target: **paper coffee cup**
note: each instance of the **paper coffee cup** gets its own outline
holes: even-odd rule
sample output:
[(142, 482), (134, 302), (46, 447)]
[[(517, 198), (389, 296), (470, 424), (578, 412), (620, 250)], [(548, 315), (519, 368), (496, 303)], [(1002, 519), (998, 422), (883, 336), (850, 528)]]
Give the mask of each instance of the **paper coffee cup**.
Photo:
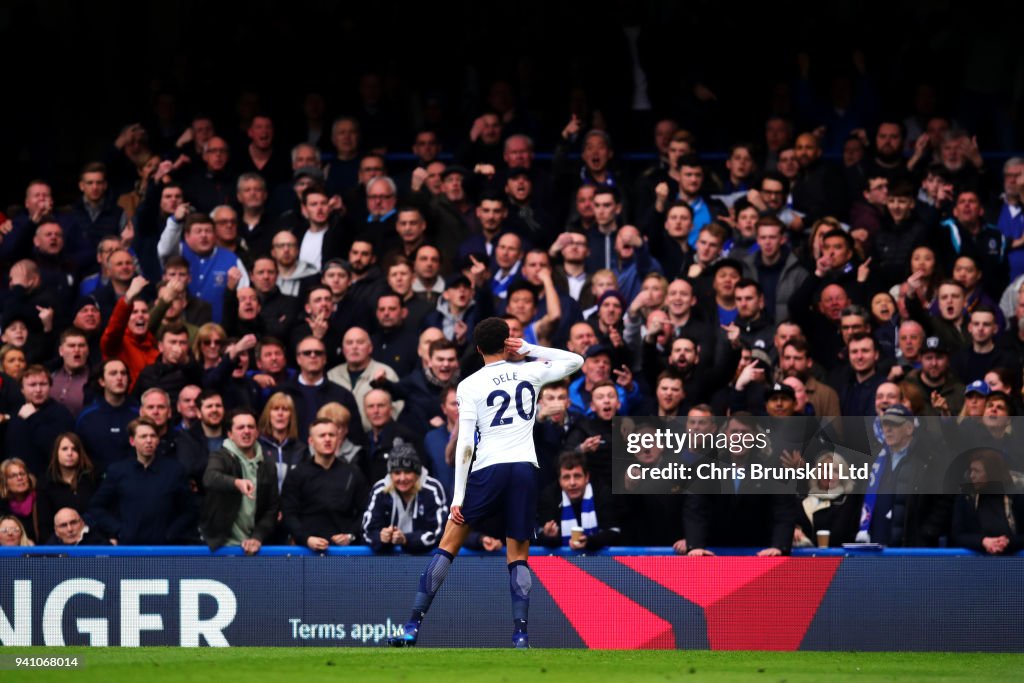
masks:
[(817, 531), (817, 546), (820, 548), (828, 548), (830, 544), (830, 531), (826, 530)]
[(571, 537), (572, 541), (577, 542), (581, 541), (585, 535), (584, 529), (578, 526), (571, 529)]

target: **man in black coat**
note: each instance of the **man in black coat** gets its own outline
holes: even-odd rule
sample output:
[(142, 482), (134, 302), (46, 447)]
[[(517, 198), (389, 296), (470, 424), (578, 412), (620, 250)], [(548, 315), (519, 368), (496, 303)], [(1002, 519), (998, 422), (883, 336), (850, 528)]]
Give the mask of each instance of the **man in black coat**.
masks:
[(841, 219), (846, 217), (846, 204), (847, 196), (844, 176), (838, 168), (821, 159), (822, 151), (820, 144), (816, 137), (808, 132), (799, 136), (796, 141), (796, 156), (800, 169), (792, 188), (793, 204), (794, 209), (804, 214), (804, 225), (809, 226), (819, 219), (828, 216)]

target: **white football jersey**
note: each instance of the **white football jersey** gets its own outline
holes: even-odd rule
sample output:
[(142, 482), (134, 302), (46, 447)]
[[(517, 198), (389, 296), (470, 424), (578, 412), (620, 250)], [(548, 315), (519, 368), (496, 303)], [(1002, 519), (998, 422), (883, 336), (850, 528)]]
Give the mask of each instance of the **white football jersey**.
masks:
[(528, 356), (539, 356), (542, 360), (514, 363), (502, 361), (489, 364), (459, 383), (457, 390), (460, 424), (470, 418), (474, 419), (479, 437), (473, 469), (477, 470), (499, 463), (528, 462), (537, 467), (537, 459), (533, 436), (538, 396), (543, 385), (560, 380), (572, 374), (582, 366), (583, 358), (574, 353), (532, 345), (528, 347)]

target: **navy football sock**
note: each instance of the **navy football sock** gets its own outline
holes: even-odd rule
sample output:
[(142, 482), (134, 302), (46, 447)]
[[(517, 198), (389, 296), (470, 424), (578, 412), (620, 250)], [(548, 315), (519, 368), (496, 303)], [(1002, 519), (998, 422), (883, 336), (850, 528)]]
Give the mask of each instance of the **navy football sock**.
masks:
[(529, 596), (532, 585), (532, 576), (526, 561), (513, 561), (508, 566), (510, 577), (510, 591), (512, 599), (512, 609), (515, 631), (526, 631), (529, 606)]
[(414, 601), (413, 610), (410, 620), (419, 624), (428, 610), (435, 595), (445, 579), (454, 559), (453, 555), (442, 549), (437, 548), (423, 573), (421, 574), (419, 588)]

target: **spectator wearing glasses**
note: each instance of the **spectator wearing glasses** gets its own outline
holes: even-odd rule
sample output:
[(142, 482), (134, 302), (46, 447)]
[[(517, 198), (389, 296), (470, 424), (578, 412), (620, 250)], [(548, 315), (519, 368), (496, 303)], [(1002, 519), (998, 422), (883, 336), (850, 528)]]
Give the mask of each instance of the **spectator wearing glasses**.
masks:
[(110, 542), (98, 532), (92, 529), (86, 524), (79, 511), (71, 507), (66, 507), (59, 509), (50, 521), (53, 528), (53, 533), (47, 537), (46, 545), (75, 545), (98, 546), (109, 546)]
[(0, 547), (29, 547), (35, 545), (29, 537), (24, 526), (19, 518), (13, 515), (0, 515)]
[(9, 457), (0, 463), (0, 513), (7, 515), (0, 522), (0, 528), (9, 528), (8, 519), (14, 518), (23, 532), (22, 537), (29, 541), (28, 545), (33, 545), (39, 538), (38, 510), (37, 505), (38, 495), (36, 487), (37, 478), (27, 469), (25, 461), (16, 457)]
[[(307, 438), (309, 425), (323, 405), (334, 401), (347, 408), (353, 416), (359, 413), (358, 406), (352, 392), (326, 378), (326, 350), (322, 341), (311, 335), (299, 341), (296, 347), (296, 359), (299, 369), (298, 375), (282, 384), (280, 388), (293, 398), (297, 411), (299, 439), (303, 441)], [(350, 439), (357, 444), (364, 444), (365, 436), (361, 421), (353, 420), (350, 426)]]
[(366, 184), (366, 217), (360, 224), (353, 223), (352, 228), (357, 239), (362, 239), (372, 243), (376, 252), (382, 254), (400, 246), (401, 242), (396, 231), (397, 209), (397, 189), (393, 180), (385, 175), (370, 179)]
[(218, 247), (234, 253), (244, 261), (248, 262), (249, 252), (247, 246), (240, 237), (238, 213), (233, 207), (226, 205), (219, 205), (210, 212), (214, 225), (214, 233)]

